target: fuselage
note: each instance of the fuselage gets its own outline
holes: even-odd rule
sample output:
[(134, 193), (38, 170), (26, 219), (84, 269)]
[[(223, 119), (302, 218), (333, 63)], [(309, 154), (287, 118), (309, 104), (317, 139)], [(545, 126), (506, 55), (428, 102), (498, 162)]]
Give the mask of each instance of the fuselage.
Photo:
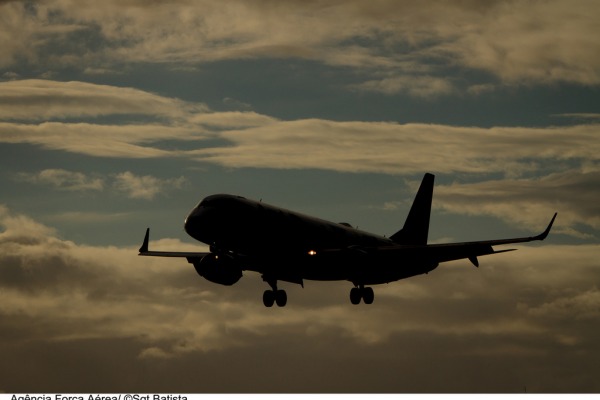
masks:
[(193, 238), (216, 248), (241, 254), (258, 254), (268, 252), (272, 254), (285, 253), (307, 254), (311, 251), (345, 248), (352, 246), (374, 247), (394, 244), (390, 239), (377, 235), (355, 229), (345, 224), (335, 223), (237, 196), (220, 194), (207, 197), (192, 210), (185, 222), (185, 230)]
[[(332, 222), (244, 198), (239, 196), (220, 194), (207, 197), (192, 210), (185, 221), (185, 230), (193, 238), (209, 245), (213, 252), (234, 254), (244, 264), (244, 269), (265, 272), (280, 276), (284, 269), (289, 276), (285, 280), (313, 279), (318, 280), (351, 280), (356, 273), (356, 266), (362, 254), (370, 248), (379, 248), (396, 245), (393, 241), (385, 237), (355, 229), (346, 224)], [(340, 255), (339, 249), (348, 249), (346, 255)], [(385, 277), (383, 282), (397, 279), (389, 279)], [(336, 252), (330, 255), (330, 249)]]

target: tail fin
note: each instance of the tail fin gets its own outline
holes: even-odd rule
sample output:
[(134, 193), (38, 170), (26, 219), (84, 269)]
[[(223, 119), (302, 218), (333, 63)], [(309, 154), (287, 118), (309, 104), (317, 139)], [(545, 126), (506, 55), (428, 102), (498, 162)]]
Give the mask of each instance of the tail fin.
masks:
[(402, 229), (389, 238), (398, 244), (417, 245), (426, 245), (428, 236), (434, 181), (435, 176), (427, 172), (423, 178), (406, 220)]

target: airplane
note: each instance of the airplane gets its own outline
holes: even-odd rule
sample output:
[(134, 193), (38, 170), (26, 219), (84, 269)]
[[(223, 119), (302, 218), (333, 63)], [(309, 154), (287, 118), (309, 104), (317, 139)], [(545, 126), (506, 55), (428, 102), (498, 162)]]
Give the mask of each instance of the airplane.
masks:
[(536, 236), (494, 240), (439, 244), (427, 244), (434, 180), (434, 174), (425, 173), (402, 229), (388, 237), (362, 231), (346, 223), (335, 223), (234, 195), (218, 194), (205, 197), (185, 218), (184, 229), (192, 238), (209, 245), (209, 252), (149, 251), (149, 227), (139, 250), (139, 256), (177, 257), (186, 258), (200, 276), (214, 283), (230, 286), (239, 281), (245, 270), (261, 273), (262, 279), (271, 287), (263, 293), (263, 303), (267, 308), (276, 305), (283, 308), (287, 303), (287, 293), (276, 285), (281, 281), (304, 286), (304, 280), (325, 281), (349, 281), (353, 286), (350, 291), (351, 304), (372, 304), (374, 300), (373, 286), (432, 272), (440, 263), (467, 258), (475, 267), (479, 267), (479, 256), (503, 253), (517, 249), (494, 250), (492, 246), (543, 240), (548, 236), (557, 214), (555, 213), (545, 231)]

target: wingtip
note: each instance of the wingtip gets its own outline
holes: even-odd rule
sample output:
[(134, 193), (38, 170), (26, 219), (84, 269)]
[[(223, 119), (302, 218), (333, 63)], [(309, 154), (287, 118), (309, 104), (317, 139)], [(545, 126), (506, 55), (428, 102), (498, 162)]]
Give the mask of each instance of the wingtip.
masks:
[(139, 248), (139, 252), (140, 254), (148, 252), (149, 238), (149, 229), (151, 228), (147, 228), (142, 246)]
[(544, 240), (548, 235), (549, 234), (555, 220), (557, 216), (557, 212), (556, 211), (550, 222), (548, 226), (544, 232), (536, 237), (537, 240)]

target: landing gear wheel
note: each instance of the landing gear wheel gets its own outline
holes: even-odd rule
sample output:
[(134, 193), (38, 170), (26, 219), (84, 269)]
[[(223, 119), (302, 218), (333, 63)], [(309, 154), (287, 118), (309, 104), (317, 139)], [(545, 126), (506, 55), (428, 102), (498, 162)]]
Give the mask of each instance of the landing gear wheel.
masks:
[(361, 292), (359, 288), (354, 287), (354, 288), (351, 289), (350, 294), (350, 299), (351, 303), (355, 305), (359, 304), (362, 296), (361, 297)]
[(287, 303), (287, 295), (285, 290), (275, 290), (277, 291), (270, 290), (266, 290), (263, 294), (263, 304), (267, 307), (272, 307), (276, 303), (280, 307), (284, 307)]
[(275, 292), (275, 300), (276, 304), (280, 307), (284, 307), (286, 305), (287, 301), (287, 295), (285, 291), (286, 290), (278, 290)]
[(365, 304), (372, 304), (374, 300), (374, 292), (372, 288), (370, 287), (365, 287), (362, 291), (362, 297)]
[(365, 287), (361, 286), (352, 288), (350, 292), (350, 300), (352, 304), (356, 305), (360, 303), (361, 299), (363, 300), (365, 304), (372, 304), (374, 300), (374, 290), (370, 287)]
[(266, 290), (263, 295), (263, 304), (267, 307), (272, 307), (276, 299), (275, 292), (274, 292), (271, 290)]

